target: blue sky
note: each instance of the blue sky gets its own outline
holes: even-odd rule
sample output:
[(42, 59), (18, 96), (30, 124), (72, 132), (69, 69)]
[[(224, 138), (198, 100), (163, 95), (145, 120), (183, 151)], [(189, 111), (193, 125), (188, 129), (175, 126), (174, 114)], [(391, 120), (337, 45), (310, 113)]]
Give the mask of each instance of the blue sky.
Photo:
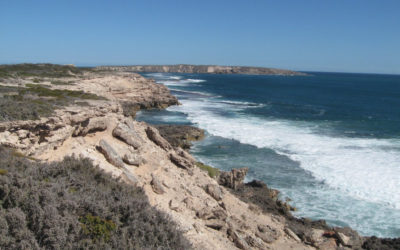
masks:
[(117, 0), (108, 1), (74, 0), (0, 0), (0, 63), (43, 62), (84, 65), (175, 64), (179, 63), (262, 66), (300, 70), (319, 71), (387, 73), (400, 74), (400, 0), (295, 0), (266, 1), (249, 0), (245, 1), (197, 0), (174, 1), (166, 0), (129, 1)]

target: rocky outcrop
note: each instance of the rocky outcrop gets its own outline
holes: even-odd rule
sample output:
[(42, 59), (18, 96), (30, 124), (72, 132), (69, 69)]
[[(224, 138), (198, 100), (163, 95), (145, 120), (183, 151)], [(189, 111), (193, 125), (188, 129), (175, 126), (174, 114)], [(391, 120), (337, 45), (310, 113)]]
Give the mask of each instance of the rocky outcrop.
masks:
[[(279, 192), (258, 181), (243, 183), (247, 169), (235, 169), (229, 172), (223, 172), (219, 179), (214, 179), (195, 165), (196, 160), (186, 151), (170, 142), (174, 140), (159, 132), (158, 129), (145, 123), (135, 121), (124, 115), (122, 102), (128, 102), (140, 105), (155, 98), (155, 102), (161, 101), (167, 105), (171, 94), (164, 89), (134, 73), (106, 72), (88, 74), (69, 88), (101, 95), (107, 99), (89, 101), (84, 105), (73, 104), (59, 109), (53, 116), (33, 121), (0, 122), (0, 144), (15, 148), (24, 154), (34, 156), (36, 160), (57, 161), (66, 156), (74, 155), (91, 159), (93, 163), (120, 180), (142, 188), (149, 202), (154, 208), (167, 214), (178, 226), (195, 249), (331, 249), (332, 247), (355, 248), (361, 244), (358, 234), (353, 232), (329, 227), (322, 221), (318, 222), (294, 218), (290, 213), (290, 205), (277, 199)], [(370, 239), (368, 246), (376, 242)], [(176, 128), (167, 128), (173, 132)], [(188, 135), (185, 140), (192, 136)]]
[(124, 166), (124, 164), (121, 158), (113, 148), (104, 140), (100, 140), (99, 146), (97, 148), (104, 156), (106, 158), (108, 162), (115, 166), (119, 168), (123, 168)]
[(195, 73), (224, 74), (241, 74), (264, 75), (307, 75), (304, 73), (289, 70), (259, 67), (233, 66), (202, 65), (190, 65), (180, 64), (178, 65), (146, 65), (124, 66), (102, 66), (95, 68), (98, 70), (128, 71), (133, 72), (148, 72), (183, 73)]
[(166, 151), (168, 151), (172, 149), (172, 147), (168, 142), (168, 141), (163, 138), (159, 133), (158, 130), (150, 126), (146, 128), (146, 133), (149, 139), (155, 143), (157, 145)]
[(239, 188), (244, 185), (243, 182), (246, 175), (248, 171), (248, 168), (243, 168), (239, 169), (233, 169), (229, 172), (224, 171), (220, 171), (220, 173), (218, 179), (218, 183), (223, 186), (236, 190)]
[(162, 137), (166, 139), (173, 147), (180, 147), (187, 150), (192, 146), (191, 141), (197, 141), (203, 139), (205, 135), (203, 130), (193, 126), (185, 125), (153, 125), (157, 129)]
[(125, 124), (127, 123), (119, 123), (116, 128), (112, 131), (113, 136), (123, 141), (127, 144), (131, 146), (136, 149), (140, 148), (140, 147), (142, 143), (142, 139), (138, 136), (133, 127), (133, 123), (131, 126), (128, 125), (132, 123)]

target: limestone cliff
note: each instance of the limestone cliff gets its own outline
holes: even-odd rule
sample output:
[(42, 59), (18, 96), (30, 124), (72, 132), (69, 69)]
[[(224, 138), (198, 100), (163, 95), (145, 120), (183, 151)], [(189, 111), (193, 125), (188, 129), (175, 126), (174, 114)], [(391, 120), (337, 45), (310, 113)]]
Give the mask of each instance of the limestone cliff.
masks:
[[(158, 210), (167, 213), (177, 225), (194, 249), (335, 249), (340, 246), (344, 250), (360, 244), (360, 237), (344, 232), (330, 231), (323, 228), (309, 227), (306, 235), (299, 235), (306, 230), (293, 231), (288, 225), (288, 217), (263, 209), (262, 204), (245, 199), (233, 193), (242, 183), (247, 170), (238, 170), (222, 174), (219, 180), (212, 178), (204, 171), (197, 167), (195, 159), (182, 148), (172, 146), (160, 133), (156, 128), (143, 122), (137, 122), (124, 111), (124, 105), (139, 108), (161, 108), (178, 103), (165, 86), (157, 84), (135, 73), (103, 72), (86, 72), (80, 75), (57, 78), (57, 81), (71, 84), (54, 84), (54, 79), (47, 77), (39, 79), (32, 77), (3, 79), (0, 87), (8, 91), (4, 96), (18, 100), (24, 97), (20, 94), (32, 89), (37, 92), (30, 93), (28, 98), (35, 98), (47, 94), (43, 100), (63, 99), (62, 93), (80, 97), (87, 93), (102, 97), (83, 101), (75, 99), (60, 106), (52, 113), (35, 120), (11, 120), (0, 122), (0, 145), (11, 147), (38, 160), (45, 161), (58, 161), (69, 155), (91, 159), (94, 164), (131, 185), (142, 187), (152, 206)], [(272, 190), (267, 190), (269, 197), (276, 202), (277, 193)], [(260, 200), (262, 189), (254, 195), (256, 200)], [(17, 94), (12, 86), (24, 89)], [(283, 208), (284, 204), (276, 208)], [(170, 138), (174, 141), (178, 138)]]
[(174, 73), (197, 73), (220, 74), (239, 74), (262, 75), (306, 75), (305, 73), (288, 70), (260, 67), (234, 66), (228, 66), (206, 65), (192, 65), (181, 64), (177, 65), (145, 65), (123, 66), (102, 66), (95, 68), (98, 70), (128, 71), (133, 72), (151, 72)]

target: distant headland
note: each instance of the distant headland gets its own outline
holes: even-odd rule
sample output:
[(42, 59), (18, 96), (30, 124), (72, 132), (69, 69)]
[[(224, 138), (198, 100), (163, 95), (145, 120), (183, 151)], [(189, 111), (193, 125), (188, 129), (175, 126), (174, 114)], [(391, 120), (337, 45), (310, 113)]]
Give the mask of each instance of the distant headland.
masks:
[(307, 75), (307, 74), (300, 72), (288, 70), (271, 68), (261, 67), (237, 66), (228, 66), (206, 65), (197, 65), (180, 64), (176, 65), (143, 65), (121, 66), (100, 66), (95, 68), (98, 70), (127, 71), (136, 72), (151, 72), (174, 73), (198, 73), (221, 74), (238, 74), (261, 75)]

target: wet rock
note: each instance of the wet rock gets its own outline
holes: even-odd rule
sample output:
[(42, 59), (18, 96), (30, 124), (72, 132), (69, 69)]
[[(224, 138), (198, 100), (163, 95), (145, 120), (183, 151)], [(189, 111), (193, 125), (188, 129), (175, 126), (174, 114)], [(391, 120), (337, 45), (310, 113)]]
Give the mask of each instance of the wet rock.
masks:
[(239, 169), (233, 169), (229, 172), (224, 171), (220, 171), (220, 174), (218, 178), (218, 183), (223, 186), (231, 188), (235, 190), (236, 190), (243, 185), (243, 182), (246, 175), (248, 171), (248, 168), (241, 168)]
[(153, 173), (152, 175), (152, 180), (150, 184), (151, 184), (153, 191), (157, 194), (164, 194), (165, 192), (163, 187), (161, 183), (158, 179)]
[(341, 228), (335, 227), (334, 230), (336, 232), (336, 236), (335, 236), (342, 245), (347, 246), (353, 248), (359, 248), (361, 249), (364, 240), (362, 238), (356, 231), (348, 227), (345, 227)]
[(185, 125), (156, 125), (155, 127), (157, 128), (161, 136), (167, 140), (173, 147), (179, 147), (188, 150), (192, 146), (191, 141), (196, 141), (201, 140), (204, 136), (204, 130), (198, 128), (193, 126)]
[(157, 145), (166, 151), (168, 151), (172, 149), (172, 147), (168, 142), (168, 141), (163, 138), (159, 133), (157, 129), (154, 128), (149, 126), (146, 130), (146, 133), (149, 139), (155, 143)]
[(372, 250), (389, 250), (400, 249), (400, 238), (378, 238), (374, 236), (370, 237), (367, 237), (365, 241), (362, 246), (363, 249)]
[(222, 200), (223, 194), (221, 188), (218, 186), (213, 184), (209, 184), (205, 187), (205, 191), (212, 197), (216, 200), (218, 201)]
[(119, 123), (115, 129), (113, 130), (112, 135), (117, 138), (123, 141), (127, 144), (137, 149), (142, 145), (142, 140), (140, 137), (133, 129), (129, 128), (129, 126), (123, 123)]
[(110, 145), (109, 143), (102, 139), (99, 143), (99, 147), (98, 145), (97, 148), (105, 157), (108, 162), (113, 165), (119, 168), (124, 168), (124, 164), (122, 160), (118, 154), (116, 152)]

